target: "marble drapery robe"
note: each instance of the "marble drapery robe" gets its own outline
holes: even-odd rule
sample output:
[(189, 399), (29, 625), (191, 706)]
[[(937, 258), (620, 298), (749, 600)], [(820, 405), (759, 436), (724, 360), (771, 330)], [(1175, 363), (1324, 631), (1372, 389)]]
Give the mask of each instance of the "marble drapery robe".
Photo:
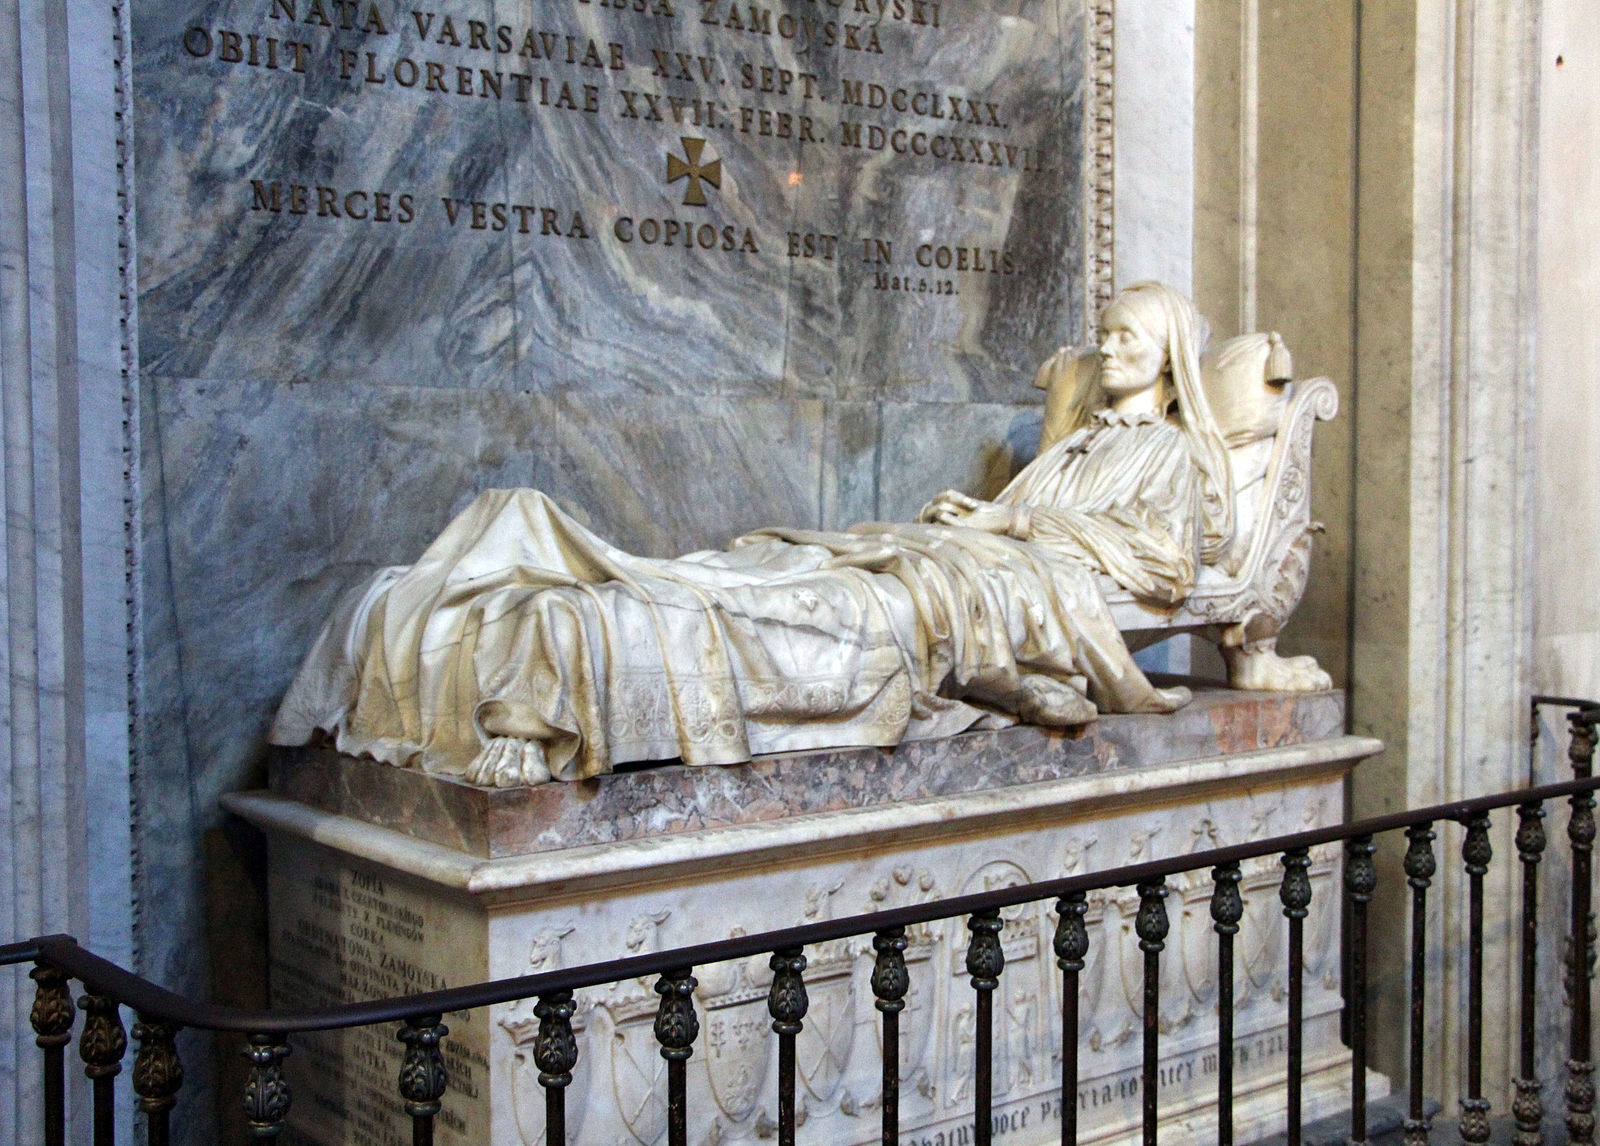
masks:
[(1175, 424), (1152, 417), (1125, 421), (1106, 414), (1049, 449), (1020, 473), (999, 500), (1022, 507), (1017, 538), (962, 527), (868, 523), (845, 533), (770, 529), (738, 538), (728, 549), (667, 560), (637, 557), (606, 544), (533, 489), (486, 491), (454, 520), (414, 566), (385, 569), (344, 600), (319, 637), (281, 706), (270, 739), (297, 745), (331, 731), (340, 750), (487, 785), (587, 778), (623, 762), (680, 757), (689, 764), (731, 763), (769, 752), (866, 745), (949, 735), (1015, 711), (1029, 681), (1083, 690), (1102, 711), (1169, 711), (1175, 699), (1154, 689), (1135, 665), (1104, 604), (1102, 574), (1156, 602), (1179, 600), (1193, 583), (1197, 486), (1185, 436)]

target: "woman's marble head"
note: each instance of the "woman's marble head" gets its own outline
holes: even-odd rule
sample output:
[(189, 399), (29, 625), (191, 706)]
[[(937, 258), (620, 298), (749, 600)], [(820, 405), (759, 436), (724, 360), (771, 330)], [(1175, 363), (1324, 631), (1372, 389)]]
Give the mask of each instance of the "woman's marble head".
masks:
[(1153, 323), (1145, 307), (1138, 305), (1137, 297), (1125, 293), (1110, 304), (1102, 315), (1099, 375), (1101, 388), (1111, 402), (1116, 403), (1147, 391), (1160, 384), (1169, 371), (1165, 322)]

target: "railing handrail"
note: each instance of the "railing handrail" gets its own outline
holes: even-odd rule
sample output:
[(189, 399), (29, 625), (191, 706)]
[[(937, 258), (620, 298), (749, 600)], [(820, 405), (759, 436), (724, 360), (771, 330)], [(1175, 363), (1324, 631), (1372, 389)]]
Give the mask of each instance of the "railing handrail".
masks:
[[(1521, 804), (1538, 803), (1600, 789), (1598, 776), (1440, 804), (1256, 841), (1102, 870), (607, 961), (413, 995), (303, 1010), (250, 1010), (197, 1001), (171, 992), (81, 947), (71, 935), (48, 935), (0, 947), (0, 965), (39, 961), (51, 963), (95, 992), (118, 1000), (144, 1017), (196, 1028), (252, 1034), (283, 1034), (373, 1025), (478, 1008), (849, 938), (897, 927), (907, 927), (1084, 892), (1156, 882), (1181, 873), (1445, 820), (1463, 821), (1476, 814)], [(1585, 708), (1573, 717), (1586, 724), (1594, 723), (1594, 702), (1539, 697), (1534, 700)]]
[(1566, 707), (1578, 709), (1578, 713), (1573, 714), (1571, 718), (1590, 725), (1600, 723), (1600, 702), (1593, 699), (1542, 694), (1533, 694), (1531, 698), (1531, 704), (1534, 709), (1547, 706), (1554, 707)]

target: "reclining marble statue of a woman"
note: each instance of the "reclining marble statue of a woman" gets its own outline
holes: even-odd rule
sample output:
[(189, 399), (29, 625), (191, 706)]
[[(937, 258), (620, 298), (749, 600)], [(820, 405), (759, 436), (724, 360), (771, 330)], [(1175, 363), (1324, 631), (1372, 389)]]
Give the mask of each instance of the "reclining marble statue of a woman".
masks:
[(1203, 324), (1186, 298), (1160, 284), (1142, 283), (1120, 292), (1103, 316), (1098, 369), (1072, 397), (1056, 438), (991, 503), (949, 490), (925, 507), (916, 524), (867, 523), (842, 533), (771, 528), (739, 538), (726, 549), (665, 560), (633, 556), (606, 544), (533, 489), (486, 491), (461, 513), (413, 566), (387, 569), (343, 601), (320, 635), (279, 710), (270, 739), (296, 745), (330, 732), (341, 751), (495, 787), (592, 777), (625, 762), (677, 758), (694, 765), (740, 762), (758, 754), (829, 747), (886, 746), (1019, 720), (1061, 727), (1083, 724), (1099, 712), (1163, 714), (1187, 703), (1188, 690), (1155, 688), (1136, 664), (1105, 603), (1105, 577), (1151, 604), (1180, 603), (1195, 585), (1197, 565), (1227, 552), (1234, 535), (1234, 500), (1226, 446), (1200, 382)]

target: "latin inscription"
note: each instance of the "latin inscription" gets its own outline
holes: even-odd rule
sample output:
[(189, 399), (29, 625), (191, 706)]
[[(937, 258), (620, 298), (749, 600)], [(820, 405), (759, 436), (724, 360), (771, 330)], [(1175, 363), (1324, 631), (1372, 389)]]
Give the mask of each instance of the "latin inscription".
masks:
[[(1142, 1106), (1142, 1075), (1136, 1068), (1080, 1086), (1077, 1092), (1079, 1126), (1117, 1125), (1138, 1117)], [(991, 1118), (991, 1138), (995, 1140), (1032, 1130), (1028, 1140), (1038, 1140), (1040, 1128), (1061, 1123), (1062, 1103), (1058, 1095), (999, 1105)], [(1214, 1086), (1220, 1057), (1215, 1048), (1179, 1055), (1158, 1066), (1157, 1081), (1159, 1093), (1195, 1092), (1196, 1087)], [(1287, 1037), (1280, 1029), (1240, 1040), (1234, 1047), (1235, 1081), (1241, 1082), (1259, 1073), (1280, 1073), (1287, 1050)], [(926, 1129), (901, 1137), (901, 1146), (970, 1146), (974, 1140), (970, 1121), (933, 1129)]]
[[(796, 0), (780, 5), (718, 0), (564, 0), (528, 9), (527, 22), (489, 22), (450, 11), (375, 0), (260, 0), (255, 17), (231, 8), (236, 27), (193, 25), (180, 33), (181, 56), (220, 79), (234, 68), (296, 84), (329, 81), (369, 99), (434, 99), (519, 109), (529, 116), (607, 119), (641, 132), (643, 146), (661, 146), (662, 199), (676, 183), (685, 217), (668, 215), (646, 194), (599, 222), (555, 187), (526, 197), (483, 198), (446, 186), (356, 186), (307, 178), (292, 167), (240, 183), (237, 194), (250, 215), (342, 227), (439, 228), (465, 238), (506, 234), (531, 240), (612, 244), (632, 250), (740, 260), (775, 252), (788, 259), (861, 266), (870, 290), (931, 299), (956, 297), (970, 276), (1013, 276), (1037, 271), (1022, 254), (961, 232), (954, 218), (950, 235), (837, 234), (793, 225), (694, 217), (694, 209), (717, 208), (726, 172), (736, 183), (757, 173), (727, 168), (718, 140), (735, 137), (775, 148), (774, 167), (790, 162), (796, 146), (866, 156), (959, 180), (978, 170), (1040, 178), (1052, 175), (1058, 160), (1034, 133), (1017, 139), (1012, 108), (964, 89), (918, 81), (886, 83), (882, 63), (863, 75), (849, 60), (923, 56), (982, 12), (969, 0)], [(693, 47), (628, 47), (627, 36), (606, 37), (607, 22), (644, 22)], [(766, 40), (786, 44), (798, 60), (824, 50), (840, 63), (835, 76), (762, 59)]]

